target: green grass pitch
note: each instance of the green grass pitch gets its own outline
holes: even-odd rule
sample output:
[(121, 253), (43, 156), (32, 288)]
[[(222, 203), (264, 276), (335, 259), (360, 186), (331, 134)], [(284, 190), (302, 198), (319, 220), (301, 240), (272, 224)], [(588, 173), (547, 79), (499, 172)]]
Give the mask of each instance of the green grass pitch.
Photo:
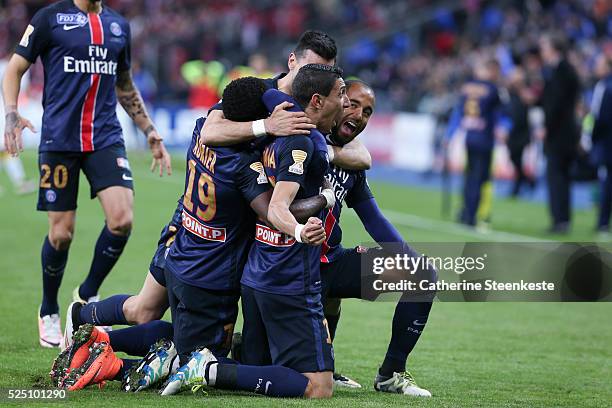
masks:
[[(407, 362), (418, 383), (432, 391), (433, 398), (425, 400), (373, 392), (372, 381), (388, 342), (393, 304), (345, 300), (335, 345), (337, 369), (363, 384), (362, 390), (337, 390), (333, 399), (325, 401), (281, 400), (210, 390), (207, 396), (187, 393), (162, 400), (153, 391), (134, 395), (120, 392), (116, 383), (111, 383), (103, 390), (93, 388), (70, 394), (66, 404), (72, 406), (230, 406), (326, 406), (330, 407), (377, 406), (469, 407), (476, 406), (533, 406), (600, 407), (612, 405), (612, 304), (528, 303), (435, 303), (424, 335)], [(19, 388), (51, 385), (47, 375), (57, 351), (40, 348), (35, 317), (41, 295), (40, 247), (47, 228), (46, 214), (35, 211), (36, 195), (17, 197), (6, 191), (0, 199), (0, 314), (0, 388)], [(440, 193), (372, 182), (372, 189), (407, 241), (460, 241), (518, 239), (533, 237), (548, 239), (543, 233), (548, 218), (545, 206), (497, 199), (494, 205), (494, 230), (513, 234), (476, 234), (440, 220)], [(175, 156), (173, 177), (160, 179), (148, 172), (149, 156), (133, 152), (131, 159), (136, 186), (134, 231), (122, 257), (101, 289), (101, 296), (138, 291), (142, 283), (162, 225), (169, 219), (183, 186), (184, 163), (180, 156)], [(104, 221), (98, 201), (88, 199), (88, 184), (82, 179), (76, 232), (60, 294), (63, 315), (73, 289), (88, 271), (94, 244)], [(573, 233), (567, 239), (577, 241), (593, 241), (594, 211), (583, 211), (576, 214)], [(369, 240), (356, 217), (348, 210), (342, 221), (346, 246)], [(25, 152), (24, 160), (29, 174), (36, 174), (36, 153)], [(6, 175), (1, 173), (0, 184), (8, 186)]]

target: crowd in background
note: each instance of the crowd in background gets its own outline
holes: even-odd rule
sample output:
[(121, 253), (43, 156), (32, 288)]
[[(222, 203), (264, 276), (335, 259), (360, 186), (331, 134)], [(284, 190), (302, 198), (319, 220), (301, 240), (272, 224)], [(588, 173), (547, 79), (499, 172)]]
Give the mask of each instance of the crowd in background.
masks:
[[(595, 57), (603, 52), (612, 57), (612, 7), (607, 0), (525, 0), (484, 1), (480, 0), (444, 1), (406, 0), (290, 0), (286, 1), (208, 0), (104, 0), (107, 4), (128, 18), (132, 28), (134, 75), (147, 101), (158, 103), (188, 103), (193, 106), (205, 106), (218, 98), (224, 84), (237, 75), (252, 74), (266, 75), (283, 70), (291, 47), (304, 29), (315, 28), (329, 32), (340, 44), (340, 63), (347, 74), (357, 76), (371, 83), (379, 96), (379, 111), (417, 111), (441, 114), (448, 112), (458, 87), (471, 73), (472, 66), (484, 52), (496, 55), (507, 78), (514, 64), (535, 64), (537, 40), (543, 32), (562, 31), (573, 44), (569, 59), (576, 67), (585, 90), (592, 88)], [(0, 59), (9, 55), (34, 12), (50, 0), (5, 0), (0, 3)], [(39, 68), (34, 70), (32, 85), (39, 92), (43, 74)]]
[[(377, 95), (377, 112), (411, 111), (432, 114), (439, 122), (436, 141), (438, 147), (450, 114), (460, 97), (460, 89), (486, 61), (495, 60), (502, 74), (495, 83), (506, 96), (506, 103), (514, 126), (506, 141), (515, 170), (516, 183), (511, 194), (517, 195), (522, 183), (534, 184), (534, 175), (523, 172), (523, 151), (532, 139), (546, 140), (545, 147), (559, 131), (545, 133), (552, 117), (549, 111), (551, 74), (556, 70), (557, 62), (551, 63), (542, 51), (542, 37), (553, 36), (564, 41), (563, 59), (576, 81), (576, 98), (568, 98), (565, 117), (570, 116), (588, 132), (594, 121), (589, 109), (596, 82), (610, 74), (612, 57), (612, 2), (605, 0), (472, 0), (450, 1), (402, 0), (261, 0), (256, 2), (245, 0), (104, 0), (104, 4), (115, 9), (130, 21), (132, 41), (132, 68), (134, 79), (146, 102), (161, 106), (172, 105), (207, 108), (217, 102), (226, 84), (235, 78), (248, 75), (268, 77), (285, 70), (287, 58), (301, 33), (307, 29), (321, 29), (336, 39), (339, 47), (339, 62), (348, 77), (358, 77), (372, 85)], [(51, 0), (0, 0), (0, 72), (34, 13)], [(547, 149), (547, 173), (551, 205), (560, 202), (569, 205), (569, 178), (575, 178), (573, 162), (581, 157), (571, 135), (568, 139), (569, 158), (554, 169), (550, 168), (557, 158)], [(38, 62), (30, 71), (25, 97), (40, 97), (43, 81), (42, 65)], [(535, 129), (528, 114), (534, 106), (542, 106), (544, 113)], [(563, 214), (552, 226), (569, 224), (569, 207), (556, 211)], [(595, 179), (594, 171), (584, 179)], [(605, 189), (612, 189), (609, 177)], [(555, 90), (569, 81), (562, 80)]]

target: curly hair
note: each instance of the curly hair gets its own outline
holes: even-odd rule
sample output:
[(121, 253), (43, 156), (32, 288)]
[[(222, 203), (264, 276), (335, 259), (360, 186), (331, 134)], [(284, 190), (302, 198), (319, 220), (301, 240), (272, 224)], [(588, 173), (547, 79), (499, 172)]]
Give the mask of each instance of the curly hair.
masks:
[(263, 79), (252, 77), (244, 77), (231, 81), (224, 90), (222, 97), (223, 113), (226, 119), (237, 122), (243, 122), (256, 120), (266, 118), (269, 114), (267, 109), (262, 100), (262, 96), (266, 90), (266, 86)]

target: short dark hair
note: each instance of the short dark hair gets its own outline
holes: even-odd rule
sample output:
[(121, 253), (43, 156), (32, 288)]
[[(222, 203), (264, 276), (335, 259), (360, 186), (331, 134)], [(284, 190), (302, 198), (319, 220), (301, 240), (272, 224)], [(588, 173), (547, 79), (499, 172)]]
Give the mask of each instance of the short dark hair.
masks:
[(237, 122), (243, 122), (256, 120), (265, 118), (270, 114), (262, 100), (263, 95), (267, 89), (263, 79), (252, 77), (242, 77), (234, 80), (227, 85), (223, 92), (222, 98), (223, 112), (226, 119)]
[(301, 67), (294, 79), (292, 86), (292, 96), (300, 105), (304, 110), (308, 105), (313, 95), (317, 93), (328, 97), (336, 82), (336, 80), (342, 76), (343, 72), (339, 67), (321, 64), (308, 64)]
[(306, 50), (310, 50), (326, 60), (331, 60), (336, 58), (337, 54), (337, 47), (334, 39), (324, 32), (315, 30), (308, 30), (302, 34), (294, 50), (294, 54), (298, 57), (302, 56)]

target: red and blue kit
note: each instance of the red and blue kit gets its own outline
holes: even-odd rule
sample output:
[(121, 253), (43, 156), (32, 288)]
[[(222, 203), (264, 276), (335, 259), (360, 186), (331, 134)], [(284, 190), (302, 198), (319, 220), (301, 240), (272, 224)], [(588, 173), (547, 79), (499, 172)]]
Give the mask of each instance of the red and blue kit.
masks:
[[(251, 250), (243, 275), (242, 284), (257, 290), (276, 294), (294, 295), (320, 292), (319, 254), (321, 248), (299, 243), (292, 237), (282, 233), (271, 226), (258, 222), (256, 229), (255, 242)], [(323, 180), (320, 172), (312, 169), (321, 164), (327, 166), (327, 162), (318, 164), (313, 158), (315, 145), (309, 136), (293, 136), (275, 139), (263, 150), (262, 159), (267, 177), (273, 186), (280, 181), (296, 182), (300, 186), (296, 199), (308, 198), (317, 195)]]
[(199, 118), (196, 124), (187, 156), (187, 168), (182, 208), (182, 226), (179, 230), (166, 259), (166, 269), (175, 275), (177, 279), (186, 284), (210, 290), (238, 290), (242, 271), (247, 258), (249, 248), (253, 240), (254, 214), (250, 207), (250, 202), (270, 188), (261, 163), (259, 152), (251, 150), (250, 146), (212, 147), (204, 145), (199, 137), (205, 118)]
[(32, 63), (40, 56), (44, 69), (43, 118), (41, 136), (40, 151), (56, 151), (89, 152), (107, 147), (122, 141), (122, 132), (116, 113), (116, 100), (115, 87), (117, 72), (130, 70), (130, 28), (128, 22), (116, 12), (104, 5), (100, 14), (85, 13), (78, 9), (71, 0), (66, 0), (48, 6), (38, 11), (29, 24), (15, 52)]

